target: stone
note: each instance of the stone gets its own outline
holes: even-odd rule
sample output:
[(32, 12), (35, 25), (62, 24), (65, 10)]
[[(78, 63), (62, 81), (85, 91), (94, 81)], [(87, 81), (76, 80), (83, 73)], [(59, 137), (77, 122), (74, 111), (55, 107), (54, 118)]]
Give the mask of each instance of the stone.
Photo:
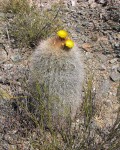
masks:
[(5, 47), (3, 44), (4, 43), (0, 38), (0, 49), (3, 49), (4, 51)]
[(77, 33), (80, 33), (81, 29), (80, 27), (76, 27), (75, 30)]
[(5, 13), (1, 12), (0, 13), (0, 17), (3, 18), (5, 17)]
[(12, 18), (14, 17), (14, 14), (11, 13), (7, 13), (7, 18), (11, 19)]
[(73, 7), (75, 7), (77, 2), (77, 0), (71, 0), (71, 3)]
[(112, 70), (117, 70), (117, 69), (119, 66), (119, 64), (114, 65), (112, 66)]
[(120, 80), (120, 73), (116, 72), (112, 72), (110, 76), (110, 79), (115, 82)]
[(101, 85), (101, 89), (100, 87), (101, 91), (102, 94), (107, 94), (108, 93), (110, 88), (110, 84), (109, 80), (104, 80)]
[(96, 0), (94, 1), (100, 4), (103, 4), (107, 3), (107, 0)]
[(106, 70), (106, 66), (102, 64), (101, 66), (100, 64), (99, 70), (102, 71)]
[(118, 67), (117, 70), (120, 74), (120, 67)]
[(5, 70), (10, 70), (13, 66), (13, 64), (5, 64), (3, 65), (4, 69)]
[(99, 58), (102, 63), (106, 63), (107, 61), (107, 57), (103, 54), (98, 54), (97, 57)]
[(117, 56), (117, 58), (120, 58), (120, 43), (119, 42), (115, 42), (114, 47), (114, 51)]
[(114, 49), (120, 50), (120, 43), (118, 42), (117, 41), (114, 45)]
[(107, 55), (111, 54), (111, 52), (107, 49), (105, 49), (103, 53), (102, 51), (102, 54)]
[(116, 62), (117, 62), (118, 59), (116, 58), (112, 59), (108, 62), (110, 62), (112, 64)]
[(13, 56), (11, 56), (11, 58), (14, 62), (18, 62), (22, 59), (20, 55), (21, 54), (17, 54)]
[(7, 54), (5, 50), (1, 48), (0, 51), (0, 64), (5, 60), (7, 59)]
[(87, 59), (92, 59), (93, 58), (93, 54), (90, 52), (86, 52), (86, 55)]
[(82, 48), (87, 51), (90, 52), (92, 47), (94, 47), (89, 43), (84, 43), (83, 45), (82, 43)]

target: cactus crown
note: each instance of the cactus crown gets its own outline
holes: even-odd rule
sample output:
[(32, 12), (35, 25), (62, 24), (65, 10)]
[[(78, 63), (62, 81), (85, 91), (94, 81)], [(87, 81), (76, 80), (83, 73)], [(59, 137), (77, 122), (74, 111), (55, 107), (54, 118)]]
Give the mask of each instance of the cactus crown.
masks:
[(60, 37), (60, 38), (65, 40), (65, 42), (61, 44), (70, 49), (73, 48), (74, 44), (74, 42), (66, 36), (68, 36), (68, 35), (67, 31), (63, 30), (59, 30), (57, 33), (57, 36)]

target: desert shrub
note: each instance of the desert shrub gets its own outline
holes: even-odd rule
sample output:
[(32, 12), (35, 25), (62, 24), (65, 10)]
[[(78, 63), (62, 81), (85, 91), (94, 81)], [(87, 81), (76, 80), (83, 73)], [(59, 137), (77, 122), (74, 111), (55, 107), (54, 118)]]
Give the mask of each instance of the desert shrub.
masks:
[(4, 12), (9, 13), (7, 12), (16, 14), (20, 13), (25, 12), (29, 13), (30, 11), (30, 5), (29, 5), (27, 0), (4, 0), (6, 1), (2, 1), (3, 9)]
[(39, 10), (35, 5), (31, 6), (29, 4), (27, 0), (20, 0), (22, 1), (14, 0), (9, 0), (5, 6), (4, 4), (4, 11), (9, 15), (8, 13), (10, 13), (14, 16), (11, 18), (5, 17), (7, 18), (8, 26), (9, 37), (14, 39), (16, 45), (20, 47), (32, 47), (36, 45), (39, 40), (44, 39), (53, 34), (62, 27), (62, 22), (60, 19), (60, 12), (59, 14), (60, 9), (60, 5), (56, 5), (52, 6), (50, 10)]

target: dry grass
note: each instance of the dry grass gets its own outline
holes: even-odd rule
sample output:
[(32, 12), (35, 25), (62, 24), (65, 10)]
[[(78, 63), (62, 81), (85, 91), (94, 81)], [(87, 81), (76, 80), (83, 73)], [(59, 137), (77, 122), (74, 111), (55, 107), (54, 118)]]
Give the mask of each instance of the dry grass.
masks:
[[(59, 12), (61, 8), (61, 6), (56, 4), (53, 6), (52, 6), (51, 10), (39, 10), (35, 5), (31, 6), (29, 4), (27, 0), (20, 0), (22, 1), (14, 0), (8, 0), (7, 2), (3, 2), (3, 10), (6, 14), (6, 19), (8, 27), (8, 31), (10, 39), (14, 39), (17, 47), (34, 47), (37, 43), (39, 40), (44, 39), (48, 37), (52, 34), (53, 34), (57, 31), (62, 28), (62, 21), (61, 21)], [(9, 17), (11, 13), (12, 18), (9, 18)]]
[[(60, 127), (56, 127), (52, 119), (51, 114), (48, 109), (44, 109), (46, 106), (42, 99), (39, 97), (34, 97), (34, 100), (38, 101), (37, 106), (35, 104), (33, 100), (29, 98), (24, 96), (25, 95), (11, 96), (14, 100), (14, 104), (15, 108), (17, 105), (17, 113), (19, 116), (19, 132), (17, 133), (20, 137), (24, 135), (24, 137), (26, 136), (28, 140), (29, 139), (31, 147), (36, 150), (119, 150), (120, 144), (119, 146), (120, 128), (120, 109), (118, 110), (118, 114), (115, 123), (110, 128), (105, 130), (96, 126), (93, 124), (93, 120), (95, 113), (93, 110), (94, 106), (95, 107), (94, 103), (92, 83), (92, 78), (89, 78), (85, 90), (85, 94), (83, 103), (82, 112), (80, 113), (82, 116), (82, 120), (79, 114), (76, 121), (72, 122), (70, 118), (67, 121), (67, 127), (65, 126), (60, 126), (60, 124), (57, 125)], [(40, 113), (41, 113), (38, 119), (38, 115), (35, 110), (38, 108), (41, 109), (36, 111)], [(41, 92), (37, 85), (37, 91), (40, 95)], [(120, 87), (118, 87), (118, 93), (120, 88)], [(47, 120), (47, 122), (45, 122), (45, 117)], [(1, 91), (1, 97), (2, 95), (3, 91), (2, 93)], [(118, 97), (119, 99), (119, 94)]]
[[(37, 107), (33, 107), (35, 108), (39, 108), (40, 110), (41, 115), (40, 120), (35, 112), (36, 111), (30, 111), (28, 103), (27, 108), (24, 102), (22, 103), (18, 103), (19, 107), (23, 109), (23, 116), (21, 116), (22, 121), (26, 118), (30, 118), (28, 120), (34, 124), (34, 131), (36, 135), (36, 138), (33, 137), (32, 134), (29, 137), (31, 142), (31, 146), (36, 150), (66, 150), (118, 150), (120, 145), (119, 146), (120, 126), (120, 120), (119, 116), (120, 110), (118, 110), (118, 115), (115, 122), (111, 128), (110, 129), (106, 129), (107, 133), (105, 130), (94, 125), (93, 120), (95, 113), (92, 108), (96, 109), (94, 103), (93, 91), (92, 84), (92, 80), (91, 76), (88, 80), (87, 84), (85, 90), (84, 88), (85, 94), (82, 109), (80, 113), (80, 115), (82, 115), (82, 120), (79, 114), (76, 121), (72, 122), (71, 118), (70, 117), (67, 121), (67, 127), (62, 125), (61, 127), (59, 123), (57, 127), (56, 127), (51, 115), (51, 114), (48, 109), (42, 109), (47, 106), (43, 103), (43, 99), (34, 96), (34, 100), (40, 101), (37, 103)], [(40, 95), (41, 91), (40, 90), (37, 86), (37, 90)], [(32, 103), (32, 100), (30, 106), (33, 106)], [(45, 121), (45, 117), (47, 121), (46, 123)], [(46, 117), (46, 113), (47, 115), (47, 119)]]

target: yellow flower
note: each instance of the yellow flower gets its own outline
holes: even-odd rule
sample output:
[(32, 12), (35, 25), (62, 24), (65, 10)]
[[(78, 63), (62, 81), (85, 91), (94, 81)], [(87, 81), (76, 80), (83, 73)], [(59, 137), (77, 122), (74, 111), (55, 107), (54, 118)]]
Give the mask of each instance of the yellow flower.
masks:
[(57, 35), (61, 38), (65, 38), (69, 35), (68, 34), (65, 30), (59, 30), (57, 33)]
[(69, 39), (65, 41), (65, 46), (69, 48), (72, 48), (74, 46), (74, 42), (71, 40)]

